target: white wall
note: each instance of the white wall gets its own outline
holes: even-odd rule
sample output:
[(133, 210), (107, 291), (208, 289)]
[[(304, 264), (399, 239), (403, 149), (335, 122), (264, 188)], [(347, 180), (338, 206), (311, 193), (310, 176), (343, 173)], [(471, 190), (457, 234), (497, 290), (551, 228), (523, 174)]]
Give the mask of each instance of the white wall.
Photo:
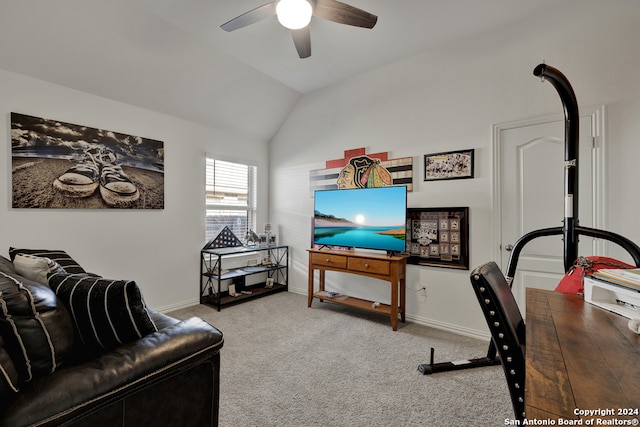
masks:
[[(640, 243), (640, 228), (633, 213), (640, 205), (635, 195), (640, 172), (637, 166), (640, 150), (640, 85), (637, 72), (640, 66), (640, 54), (635, 42), (640, 38), (640, 4), (632, 0), (616, 0), (611, 2), (589, 1), (577, 2), (569, 15), (560, 15), (551, 10), (544, 16), (521, 22), (508, 33), (487, 34), (395, 63), (303, 97), (271, 143), (270, 152), (271, 165), (270, 220), (279, 230), (283, 241), (291, 246), (290, 290), (307, 294), (307, 249), (310, 245), (310, 228), (313, 204), (308, 185), (308, 170), (324, 168), (324, 160), (342, 157), (344, 149), (366, 147), (368, 152), (388, 151), (392, 158), (410, 156), (414, 157), (414, 191), (409, 196), (409, 207), (470, 206), (470, 259), (472, 268), (492, 258), (495, 232), (492, 228), (492, 124), (561, 112), (561, 101), (553, 86), (534, 77), (531, 71), (543, 61), (561, 70), (571, 81), (580, 105), (606, 104), (608, 121), (608, 174), (606, 183), (610, 202), (606, 222), (610, 228)], [(469, 282), (469, 272), (409, 265), (408, 270), (407, 315), (409, 319), (471, 335), (486, 336), (486, 327)], [(423, 183), (423, 154), (467, 148), (476, 149), (475, 179)], [(354, 277), (327, 276), (336, 290), (384, 302), (389, 300), (387, 284)], [(423, 283), (429, 284), (428, 296), (412, 291)], [(564, 217), (561, 205), (558, 209), (558, 222)]]
[[(206, 152), (258, 163), (260, 204), (265, 209), (258, 219), (259, 224), (266, 222), (266, 208), (268, 204), (268, 155), (266, 142), (221, 132), (175, 118), (0, 70), (0, 115), (5, 118), (0, 123), (3, 148), (0, 152), (0, 164), (5, 165), (0, 180), (0, 254), (7, 256), (8, 246), (56, 249), (64, 249), (89, 271), (111, 278), (133, 279), (140, 285), (148, 306), (163, 310), (199, 303), (199, 251), (204, 244), (204, 157)], [(164, 141), (165, 153), (165, 208), (161, 210), (123, 210), (111, 209), (85, 210), (11, 209), (10, 111), (141, 136)]]
[[(640, 229), (633, 213), (640, 205), (635, 196), (639, 174), (637, 160), (640, 156), (640, 83), (637, 77), (640, 61), (636, 42), (640, 37), (638, 0), (580, 0), (567, 15), (550, 10), (545, 15), (519, 23), (508, 33), (486, 34), (397, 62), (304, 97), (270, 144), (205, 127), (168, 116), (0, 70), (0, 114), (4, 115), (0, 130), (5, 136), (0, 162), (6, 167), (0, 186), (0, 254), (5, 255), (9, 246), (64, 248), (89, 270), (108, 277), (134, 279), (141, 285), (148, 305), (165, 310), (198, 302), (199, 251), (204, 243), (204, 152), (256, 161), (259, 166), (260, 206), (271, 209), (260, 214), (257, 223), (272, 222), (280, 241), (291, 246), (290, 290), (306, 294), (307, 262), (313, 201), (309, 196), (308, 171), (324, 167), (324, 160), (341, 157), (345, 149), (364, 147), (370, 152), (388, 151), (392, 157), (414, 156), (414, 191), (409, 198), (410, 207), (470, 206), (471, 267), (491, 259), (493, 251), (491, 125), (561, 111), (560, 100), (552, 86), (531, 76), (533, 68), (544, 60), (569, 76), (581, 105), (607, 105), (607, 227), (640, 243)], [(163, 140), (165, 144), (165, 210), (155, 211), (11, 209), (9, 113), (13, 111)], [(423, 283), (430, 285), (427, 298), (409, 289), (406, 308), (409, 319), (471, 335), (487, 336), (484, 322), (469, 285), (468, 272), (425, 267), (408, 266), (408, 287), (413, 290)], [(476, 176), (473, 180), (422, 182), (422, 158), (425, 153), (466, 148), (476, 148)], [(338, 289), (383, 302), (389, 298), (386, 285), (352, 277), (334, 280)], [(615, 249), (611, 254), (624, 258)]]

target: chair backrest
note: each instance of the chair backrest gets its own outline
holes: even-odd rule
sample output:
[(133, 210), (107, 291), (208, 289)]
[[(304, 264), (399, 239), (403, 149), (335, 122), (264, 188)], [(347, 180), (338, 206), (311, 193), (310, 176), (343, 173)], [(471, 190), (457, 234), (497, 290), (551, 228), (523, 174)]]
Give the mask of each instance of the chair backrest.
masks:
[(516, 419), (524, 421), (525, 353), (525, 324), (512, 292), (504, 276), (495, 262), (489, 262), (471, 271), (470, 279), (491, 333), (493, 342), (497, 350), (503, 367), (509, 390)]

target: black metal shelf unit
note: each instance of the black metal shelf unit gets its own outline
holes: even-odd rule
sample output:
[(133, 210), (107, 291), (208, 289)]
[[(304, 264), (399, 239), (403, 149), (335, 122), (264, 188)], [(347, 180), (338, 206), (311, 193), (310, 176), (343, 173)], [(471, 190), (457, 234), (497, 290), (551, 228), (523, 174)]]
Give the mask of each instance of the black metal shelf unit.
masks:
[[(275, 245), (265, 246), (245, 246), (205, 249), (201, 249), (200, 278), (200, 303), (215, 305), (219, 312), (222, 307), (246, 301), (271, 294), (288, 290), (288, 245)], [(233, 257), (257, 254), (267, 262), (257, 261), (255, 264), (225, 269), (222, 262), (225, 257)], [(267, 280), (246, 286), (246, 276), (252, 276), (258, 274), (265, 274)], [(228, 290), (222, 290), (222, 281), (231, 281), (236, 287), (237, 296), (230, 296)]]

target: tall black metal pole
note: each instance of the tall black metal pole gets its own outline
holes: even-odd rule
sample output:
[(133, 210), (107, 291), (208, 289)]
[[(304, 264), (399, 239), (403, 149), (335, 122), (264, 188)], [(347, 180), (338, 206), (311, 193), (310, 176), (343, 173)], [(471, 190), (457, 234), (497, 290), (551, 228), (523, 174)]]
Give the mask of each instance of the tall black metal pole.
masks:
[(577, 102), (573, 89), (567, 78), (556, 68), (541, 63), (534, 70), (533, 74), (549, 81), (556, 89), (562, 101), (565, 119), (565, 165), (564, 182), (565, 198), (564, 202), (565, 212), (563, 228), (564, 254), (564, 262), (565, 272), (569, 270), (578, 256), (578, 234), (575, 229), (578, 224), (579, 193), (578, 178), (579, 170), (578, 166), (579, 150), (579, 114)]
[[(545, 64), (540, 64), (534, 70), (534, 75), (548, 80), (554, 85), (560, 96), (564, 107), (565, 125), (565, 218), (563, 227), (558, 227), (535, 230), (524, 235), (515, 243), (507, 267), (506, 279), (511, 287), (514, 278), (520, 252), (525, 245), (535, 238), (562, 234), (564, 242), (564, 260), (565, 270), (567, 273), (578, 256), (578, 235), (583, 234), (591, 237), (604, 239), (616, 243), (629, 252), (633, 259), (636, 266), (640, 268), (640, 247), (630, 240), (618, 234), (591, 228), (578, 226), (578, 163), (579, 141), (579, 116), (576, 98), (572, 88), (565, 76), (558, 70)], [(434, 363), (434, 348), (431, 349), (431, 359), (429, 364), (420, 364), (418, 370), (424, 374), (430, 374), (438, 372), (487, 366), (501, 363), (496, 356), (496, 349), (492, 339), (486, 357), (468, 360), (465, 364), (450, 362)]]

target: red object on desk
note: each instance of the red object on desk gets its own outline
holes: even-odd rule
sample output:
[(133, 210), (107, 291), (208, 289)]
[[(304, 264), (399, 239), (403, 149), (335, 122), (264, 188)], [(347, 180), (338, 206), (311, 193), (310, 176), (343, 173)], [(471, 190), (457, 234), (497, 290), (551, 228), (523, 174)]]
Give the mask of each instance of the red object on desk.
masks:
[(572, 267), (561, 280), (555, 289), (558, 292), (572, 293), (576, 294), (580, 293), (584, 293), (584, 277), (592, 274), (592, 273), (601, 269), (628, 268), (635, 268), (635, 266), (627, 264), (621, 261), (612, 258), (600, 256), (591, 256), (587, 257), (579, 257), (574, 263)]

